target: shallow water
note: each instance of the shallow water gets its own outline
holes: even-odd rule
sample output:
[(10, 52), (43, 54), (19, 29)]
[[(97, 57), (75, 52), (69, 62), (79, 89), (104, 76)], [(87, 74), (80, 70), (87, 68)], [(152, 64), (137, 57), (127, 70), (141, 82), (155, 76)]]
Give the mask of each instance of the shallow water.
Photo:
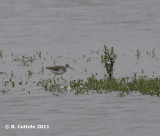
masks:
[[(36, 92), (36, 94), (28, 95), (23, 94), (18, 96), (12, 95), (8, 99), (8, 94), (1, 96), (0, 102), (1, 102), (0, 108), (3, 109), (0, 114), (1, 122), (1, 135), (28, 135), (59, 135), (57, 136), (66, 135), (75, 136), (84, 135), (88, 136), (105, 135), (126, 135), (131, 134), (136, 136), (139, 135), (147, 135), (147, 136), (159, 134), (159, 124), (160, 120), (159, 115), (160, 114), (159, 107), (159, 98), (147, 96), (143, 96), (139, 94), (133, 94), (129, 96), (122, 98), (118, 98), (116, 94), (98, 95), (81, 95), (77, 96), (73, 95), (63, 95), (55, 97), (46, 92), (44, 93), (40, 93)], [(7, 130), (3, 128), (5, 124), (24, 125), (34, 125), (41, 124), (50, 126), (50, 128), (45, 130), (33, 129), (28, 130), (24, 129), (11, 129)]]
[[(115, 136), (120, 135), (127, 136), (131, 134), (136, 135), (157, 136), (160, 132), (159, 128), (160, 122), (159, 98), (155, 97), (145, 96), (138, 94), (132, 94), (126, 97), (122, 98), (117, 97), (117, 94), (97, 95), (80, 95), (76, 96), (71, 94), (64, 94), (60, 96), (54, 96), (49, 92), (45, 92), (42, 88), (38, 88), (31, 84), (32, 81), (38, 81), (52, 76), (46, 69), (44, 74), (37, 74), (42, 65), (47, 66), (54, 65), (54, 59), (57, 65), (62, 65), (69, 63), (76, 71), (69, 70), (64, 75), (64, 79), (71, 80), (77, 78), (85, 78), (92, 73), (98, 73), (98, 77), (102, 78), (105, 71), (100, 62), (100, 54), (93, 53), (89, 50), (102, 50), (104, 44), (115, 47), (118, 56), (115, 68), (115, 77), (130, 76), (135, 72), (140, 74), (143, 68), (145, 74), (149, 76), (159, 76), (160, 60), (159, 62), (160, 40), (159, 36), (160, 30), (159, 21), (160, 23), (160, 1), (156, 0), (133, 0), (80, 0), (60, 0), (62, 1), (50, 0), (17, 0), (12, 1), (6, 0), (1, 0), (0, 9), (0, 50), (3, 50), (3, 57), (0, 61), (0, 72), (7, 72), (0, 75), (0, 81), (4, 78), (8, 79), (12, 69), (16, 76), (15, 81), (27, 80), (26, 76), (27, 70), (31, 69), (35, 74), (30, 78), (30, 82), (25, 91), (21, 91), (22, 88), (16, 86), (8, 92), (0, 96), (0, 118), (1, 126), (0, 131), (2, 135), (46, 135), (69, 136), (87, 136), (108, 135)], [(26, 67), (22, 66), (20, 62), (14, 62), (11, 56), (12, 53), (19, 56), (24, 54), (30, 56), (38, 51), (42, 51), (42, 57), (47, 60), (37, 60), (30, 66)], [(8, 124), (37, 125), (49, 125), (50, 128), (46, 130), (31, 130), (11, 129), (7, 130), (3, 127)], [(135, 57), (137, 48), (141, 51), (139, 60)], [(156, 56), (147, 55), (147, 51), (151, 52), (155, 48)], [(91, 62), (85, 61), (91, 56)], [(84, 54), (86, 59), (81, 59)], [(87, 72), (83, 71), (87, 68)]]

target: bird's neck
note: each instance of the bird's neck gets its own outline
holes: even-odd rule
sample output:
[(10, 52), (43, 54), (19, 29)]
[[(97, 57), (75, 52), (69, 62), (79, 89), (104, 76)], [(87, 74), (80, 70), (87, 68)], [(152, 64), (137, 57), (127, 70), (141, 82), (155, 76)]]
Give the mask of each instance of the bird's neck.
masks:
[(66, 70), (68, 70), (68, 67), (65, 67)]

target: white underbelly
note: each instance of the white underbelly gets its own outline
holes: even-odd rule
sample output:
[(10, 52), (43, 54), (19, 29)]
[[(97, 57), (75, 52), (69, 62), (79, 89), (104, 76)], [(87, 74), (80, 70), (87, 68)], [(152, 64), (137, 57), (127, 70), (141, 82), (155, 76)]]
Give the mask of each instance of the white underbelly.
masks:
[(55, 71), (51, 70), (50, 70), (51, 72), (57, 75), (61, 75), (65, 72), (62, 70)]

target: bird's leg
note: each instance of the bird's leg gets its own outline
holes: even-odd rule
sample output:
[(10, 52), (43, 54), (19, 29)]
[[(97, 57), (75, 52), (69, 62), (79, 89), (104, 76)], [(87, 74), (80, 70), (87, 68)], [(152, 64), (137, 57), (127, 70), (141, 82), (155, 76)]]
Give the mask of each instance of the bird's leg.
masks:
[(56, 81), (55, 80), (56, 74), (54, 77), (54, 84)]
[(62, 79), (66, 82), (67, 82), (62, 76), (61, 74), (61, 79)]

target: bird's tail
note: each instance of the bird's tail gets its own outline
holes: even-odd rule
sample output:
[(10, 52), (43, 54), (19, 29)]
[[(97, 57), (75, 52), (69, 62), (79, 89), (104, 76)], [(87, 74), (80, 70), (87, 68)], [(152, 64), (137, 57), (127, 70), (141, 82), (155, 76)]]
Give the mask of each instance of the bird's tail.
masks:
[(46, 69), (50, 69), (50, 67), (46, 67)]

